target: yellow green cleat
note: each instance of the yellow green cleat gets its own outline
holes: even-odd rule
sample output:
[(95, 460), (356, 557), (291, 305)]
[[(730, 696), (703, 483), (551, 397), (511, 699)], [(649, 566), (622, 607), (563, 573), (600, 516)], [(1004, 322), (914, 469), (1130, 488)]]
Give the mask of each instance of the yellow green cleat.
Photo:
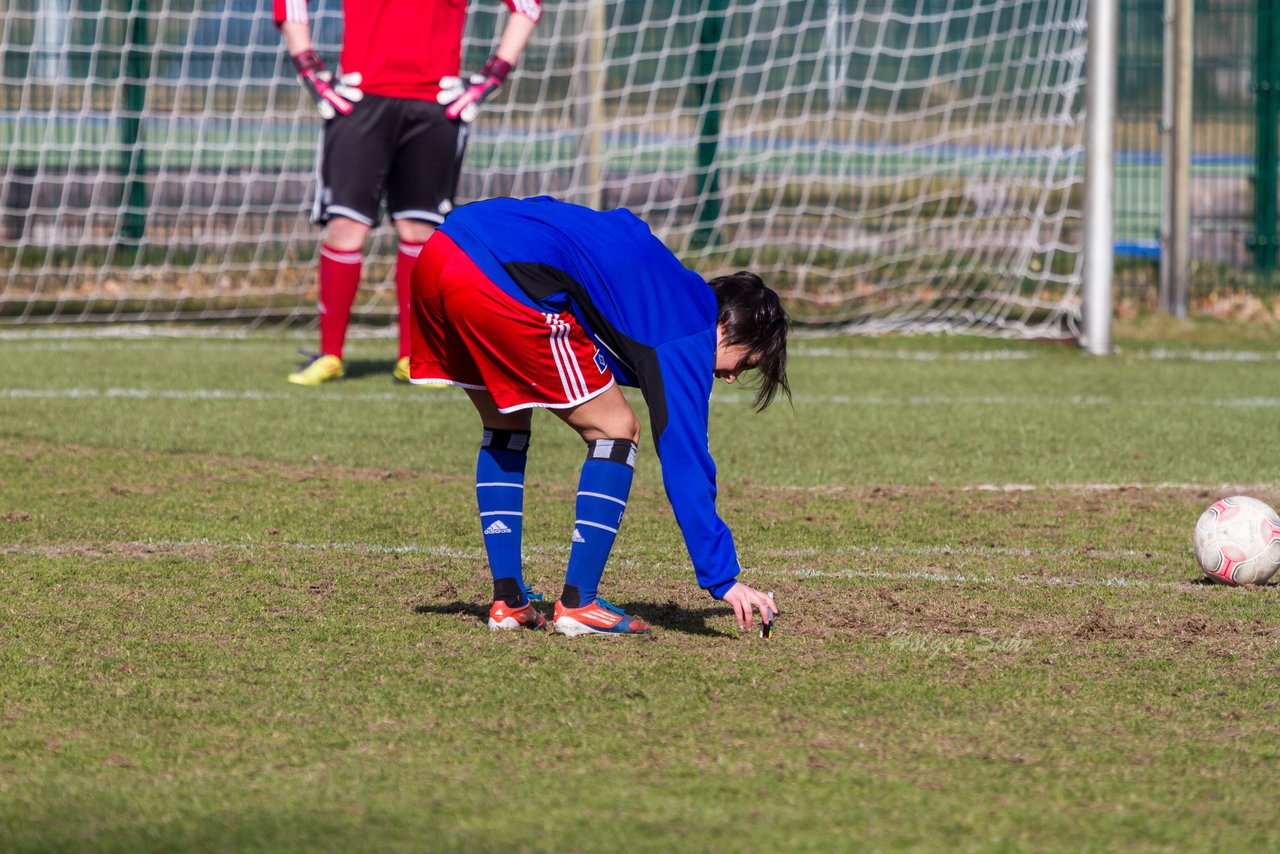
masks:
[(289, 383), (306, 386), (316, 386), (343, 377), (344, 372), (343, 362), (339, 357), (331, 355), (320, 355), (311, 360), (302, 370), (289, 374), (287, 378)]
[(408, 356), (398, 358), (394, 368), (393, 375), (395, 381), (407, 383), (410, 381), (410, 360)]

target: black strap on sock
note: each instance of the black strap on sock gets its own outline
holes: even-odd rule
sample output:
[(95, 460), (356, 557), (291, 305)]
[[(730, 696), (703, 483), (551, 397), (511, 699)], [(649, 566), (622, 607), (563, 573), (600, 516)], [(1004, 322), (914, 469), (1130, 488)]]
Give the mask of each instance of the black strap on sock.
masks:
[(637, 449), (637, 443), (627, 439), (600, 439), (587, 442), (587, 458), (608, 460), (626, 465), (634, 469)]
[(507, 450), (522, 453), (527, 453), (532, 431), (514, 431), (485, 429), (482, 437), (481, 448), (491, 448), (499, 450)]
[(581, 606), (580, 595), (580, 591), (576, 585), (565, 584), (560, 599), (561, 603), (567, 608), (576, 608)]
[(509, 606), (515, 608), (522, 607), (527, 601), (524, 589), (515, 578), (498, 578), (493, 580), (494, 596), (495, 601), (502, 600)]

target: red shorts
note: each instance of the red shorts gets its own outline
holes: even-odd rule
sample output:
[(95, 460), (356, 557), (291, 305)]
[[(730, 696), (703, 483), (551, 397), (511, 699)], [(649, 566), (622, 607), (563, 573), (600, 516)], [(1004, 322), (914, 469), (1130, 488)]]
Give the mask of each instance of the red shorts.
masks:
[(611, 387), (615, 381), (593, 342), (572, 314), (540, 312), (514, 299), (493, 283), (445, 233), (436, 231), (424, 247), (412, 272), (410, 378), (414, 384), (447, 384), (488, 391), (501, 413), (533, 407), (564, 408), (579, 405)]

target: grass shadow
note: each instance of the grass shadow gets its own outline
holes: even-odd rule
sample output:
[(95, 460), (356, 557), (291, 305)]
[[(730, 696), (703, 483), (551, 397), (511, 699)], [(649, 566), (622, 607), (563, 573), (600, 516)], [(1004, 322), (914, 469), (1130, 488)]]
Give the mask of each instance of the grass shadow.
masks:
[[(687, 634), (714, 637), (726, 637), (727, 633), (707, 625), (707, 618), (721, 614), (726, 608), (711, 607), (694, 609), (684, 608), (672, 601), (661, 604), (650, 602), (613, 603), (628, 613), (639, 616), (655, 628)], [(488, 618), (488, 605), (455, 600), (447, 603), (429, 603), (414, 605), (414, 614), (429, 615), (469, 616), (484, 624)], [(546, 616), (549, 625), (553, 617), (552, 604), (543, 602), (534, 604)]]
[(706, 624), (708, 617), (722, 614), (728, 606), (690, 609), (681, 606), (673, 601), (660, 604), (651, 601), (641, 602), (614, 602), (615, 605), (630, 614), (635, 614), (656, 628), (688, 634), (715, 637), (723, 637), (727, 634)]
[(419, 604), (414, 606), (413, 610), (415, 614), (424, 615), (448, 615), (452, 616), (463, 615), (473, 617), (483, 623), (487, 623), (488, 617), (488, 606), (457, 600), (452, 602), (439, 604)]
[(350, 360), (344, 362), (345, 374), (346, 379), (362, 379), (370, 376), (383, 375), (389, 382), (393, 382), (393, 373), (395, 365), (395, 360), (377, 359), (364, 359), (360, 360)]
[[(1221, 587), (1225, 589), (1230, 589), (1229, 585), (1216, 581), (1206, 576), (1202, 576), (1188, 582), (1193, 585), (1207, 587)], [(1239, 586), (1246, 587), (1273, 588), (1280, 587), (1280, 581), (1272, 580), (1250, 584), (1243, 584)]]

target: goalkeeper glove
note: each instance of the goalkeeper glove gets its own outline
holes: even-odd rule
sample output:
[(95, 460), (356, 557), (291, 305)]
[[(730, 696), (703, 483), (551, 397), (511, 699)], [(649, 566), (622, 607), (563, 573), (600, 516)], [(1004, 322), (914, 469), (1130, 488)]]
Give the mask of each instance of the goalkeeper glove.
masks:
[(437, 95), (438, 104), (447, 105), (446, 114), (447, 118), (469, 123), (475, 119), (484, 100), (498, 90), (512, 68), (511, 64), (494, 55), (487, 62), (481, 72), (470, 75), (464, 87), (464, 81), (457, 77), (445, 77), (440, 80), (441, 91)]
[(326, 120), (351, 113), (354, 103), (363, 99), (363, 93), (358, 87), (362, 81), (359, 73), (344, 74), (338, 77), (336, 83), (330, 83), (334, 79), (332, 73), (326, 69), (318, 54), (313, 50), (309, 50), (292, 57), (300, 82), (316, 103), (319, 114)]

